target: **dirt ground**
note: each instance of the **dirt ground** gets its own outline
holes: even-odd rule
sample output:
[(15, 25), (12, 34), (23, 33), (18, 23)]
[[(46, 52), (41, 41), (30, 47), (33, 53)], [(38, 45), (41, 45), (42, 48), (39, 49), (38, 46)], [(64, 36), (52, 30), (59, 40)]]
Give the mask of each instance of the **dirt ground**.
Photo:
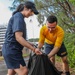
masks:
[[(62, 62), (57, 61), (56, 64), (56, 68), (60, 71), (62, 71)], [(70, 71), (71, 75), (75, 75), (75, 70), (74, 70), (70, 68)], [(61, 75), (66, 75), (64, 73)]]

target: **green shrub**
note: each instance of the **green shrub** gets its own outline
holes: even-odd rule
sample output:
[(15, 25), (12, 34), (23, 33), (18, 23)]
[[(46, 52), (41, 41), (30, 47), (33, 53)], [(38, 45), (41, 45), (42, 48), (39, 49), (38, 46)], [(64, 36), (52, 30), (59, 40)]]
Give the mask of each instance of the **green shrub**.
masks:
[(68, 53), (68, 58), (70, 67), (74, 68), (75, 64), (75, 34), (73, 33), (66, 33), (65, 35), (65, 39), (64, 40)]

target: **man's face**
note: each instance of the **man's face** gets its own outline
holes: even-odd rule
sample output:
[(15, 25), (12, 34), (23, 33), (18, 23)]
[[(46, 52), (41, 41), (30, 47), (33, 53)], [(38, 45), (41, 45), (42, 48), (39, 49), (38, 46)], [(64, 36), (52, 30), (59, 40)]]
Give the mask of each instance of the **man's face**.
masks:
[(54, 31), (56, 28), (57, 22), (51, 23), (50, 23), (47, 21), (46, 25), (49, 31), (50, 32)]

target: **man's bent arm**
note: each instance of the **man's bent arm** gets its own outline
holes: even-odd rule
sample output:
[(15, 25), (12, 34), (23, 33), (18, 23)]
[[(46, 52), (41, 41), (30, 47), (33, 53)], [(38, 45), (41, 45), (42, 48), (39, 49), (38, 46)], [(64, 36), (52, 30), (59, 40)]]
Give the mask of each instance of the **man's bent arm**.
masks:
[(59, 47), (54, 47), (50, 53), (48, 55), (49, 58), (53, 56), (59, 51)]

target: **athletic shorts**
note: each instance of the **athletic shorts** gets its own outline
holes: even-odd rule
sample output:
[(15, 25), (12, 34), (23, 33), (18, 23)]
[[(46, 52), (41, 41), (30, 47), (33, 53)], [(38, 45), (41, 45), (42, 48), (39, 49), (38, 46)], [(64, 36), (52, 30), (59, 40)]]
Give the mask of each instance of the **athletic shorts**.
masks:
[[(2, 54), (4, 58), (6, 65), (8, 69), (16, 69), (20, 68), (20, 65), (24, 66), (22, 67), (26, 66), (26, 64), (24, 60), (22, 55), (22, 51), (20, 50), (19, 52), (18, 49), (16, 53), (14, 49), (12, 53), (11, 51), (13, 50), (8, 50), (9, 46), (8, 48), (7, 45), (3, 45), (2, 52)], [(15, 52), (15, 53), (14, 54), (14, 52)]]
[[(65, 46), (63, 42), (59, 50), (56, 54), (57, 54), (57, 56), (63, 57), (67, 55), (67, 51)], [(53, 44), (49, 44), (45, 43), (45, 53), (48, 54), (49, 54), (54, 47), (54, 45)]]

